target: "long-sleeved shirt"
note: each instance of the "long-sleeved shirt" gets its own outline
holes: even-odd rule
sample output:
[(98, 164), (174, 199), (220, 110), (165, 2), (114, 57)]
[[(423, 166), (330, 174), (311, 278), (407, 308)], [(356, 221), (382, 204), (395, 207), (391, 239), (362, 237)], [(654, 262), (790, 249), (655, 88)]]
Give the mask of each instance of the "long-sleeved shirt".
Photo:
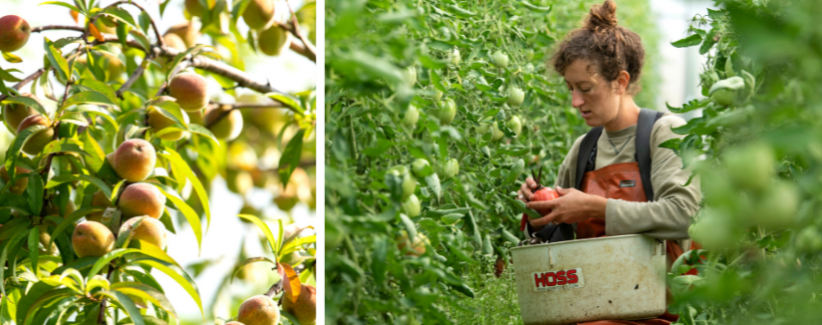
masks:
[[(670, 128), (685, 125), (686, 121), (678, 116), (667, 113), (654, 124), (651, 135), (650, 147), (651, 159), (651, 181), (655, 196), (653, 202), (633, 202), (608, 198), (605, 215), (606, 235), (642, 234), (659, 239), (679, 240), (689, 238), (688, 231), (691, 218), (698, 211), (701, 194), (698, 176), (694, 178), (688, 186), (683, 186), (691, 175), (691, 168), (682, 169), (682, 160), (672, 149), (658, 147), (665, 141), (682, 136), (674, 133)], [(625, 129), (613, 132), (604, 131), (598, 140), (595, 169), (619, 163), (635, 162), (636, 142), (635, 138), (637, 126), (633, 125)], [(560, 167), (555, 185), (564, 188), (573, 188), (574, 184), (579, 148), (584, 135), (577, 139)], [(679, 243), (686, 252), (691, 241), (683, 241)]]

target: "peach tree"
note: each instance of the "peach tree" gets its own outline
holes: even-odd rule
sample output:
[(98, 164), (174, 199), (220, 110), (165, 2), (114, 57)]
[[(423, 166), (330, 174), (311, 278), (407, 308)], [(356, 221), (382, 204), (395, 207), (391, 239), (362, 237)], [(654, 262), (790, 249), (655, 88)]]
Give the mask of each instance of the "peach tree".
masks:
[[(574, 140), (587, 130), (577, 110), (573, 109), (563, 80), (545, 67), (552, 46), (571, 29), (578, 27), (590, 4), (583, 1), (374, 1), (330, 1), (326, 19), (327, 34), (326, 99), (326, 324), (371, 324), (499, 324), (516, 323), (519, 315), (512, 278), (495, 279), (505, 273), (510, 257), (508, 250), (524, 239), (518, 227), (525, 207), (515, 200), (514, 193), (529, 172), (544, 166), (544, 184), (552, 184), (557, 170)], [(654, 44), (653, 25), (641, 17), (647, 15), (648, 1), (622, 1), (618, 13), (621, 21), (640, 33), (648, 44)], [(651, 106), (654, 93), (653, 72), (649, 68), (640, 105)], [(649, 62), (653, 62), (655, 50), (649, 45)]]
[[(289, 50), (315, 62), (315, 2), (303, 1), (301, 8), (292, 8), (289, 2), (269, 0), (208, 0), (164, 1), (149, 5), (131, 1), (43, 1), (42, 6), (59, 6), (74, 18), (76, 25), (29, 26), (25, 13), (10, 13), (0, 18), (0, 50), (6, 63), (0, 66), (0, 101), (4, 125), (13, 136), (0, 170), (0, 263), (6, 266), (0, 270), (0, 324), (156, 324), (181, 323), (176, 311), (153, 274), (163, 273), (175, 281), (196, 303), (204, 321), (207, 315), (194, 277), (203, 268), (186, 269), (166, 252), (167, 234), (190, 226), (199, 248), (212, 220), (211, 183), (220, 174), (232, 190), (245, 198), (252, 187), (270, 191), (278, 208), (287, 212), (299, 202), (314, 206), (314, 90), (288, 94), (250, 76), (240, 47), (248, 47), (258, 55), (275, 56)], [(241, 256), (225, 284), (251, 264), (259, 261), (270, 265), (258, 272), (275, 274), (276, 283), (253, 283), (260, 293), (242, 303), (230, 320), (245, 324), (313, 324), (316, 317), (315, 291), (313, 287), (315, 236), (303, 236), (305, 228), (289, 226), (280, 218), (276, 234), (270, 229), (262, 212), (249, 205), (237, 214), (251, 225), (248, 232), (263, 233), (268, 256)], [(184, 7), (187, 23), (173, 26), (161, 34), (154, 8), (162, 17), (169, 5)], [(27, 46), (42, 46), (46, 55), (40, 58), (19, 57), (14, 53)], [(25, 60), (43, 60), (42, 68), (24, 73), (12, 66)], [(47, 34), (60, 29), (77, 34), (72, 37), (50, 39)], [(31, 32), (46, 36), (42, 44), (29, 43)], [(221, 85), (219, 94), (210, 90), (209, 82)], [(257, 93), (242, 95), (239, 88)]]

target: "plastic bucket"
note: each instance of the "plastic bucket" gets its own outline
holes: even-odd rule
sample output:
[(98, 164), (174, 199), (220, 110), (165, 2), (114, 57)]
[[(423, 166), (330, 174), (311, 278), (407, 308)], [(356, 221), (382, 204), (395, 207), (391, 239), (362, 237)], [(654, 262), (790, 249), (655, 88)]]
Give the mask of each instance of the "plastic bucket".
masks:
[(520, 306), (524, 324), (531, 325), (565, 324), (608, 319), (644, 319), (656, 317), (666, 312), (666, 269), (665, 242), (641, 235), (622, 235), (517, 247), (511, 249)]

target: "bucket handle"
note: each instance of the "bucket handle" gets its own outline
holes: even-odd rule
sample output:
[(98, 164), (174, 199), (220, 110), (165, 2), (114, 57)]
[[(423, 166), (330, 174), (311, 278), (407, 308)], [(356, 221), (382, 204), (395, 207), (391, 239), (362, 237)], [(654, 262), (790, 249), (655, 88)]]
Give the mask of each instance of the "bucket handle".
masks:
[(666, 240), (655, 239), (656, 243), (655, 243), (652, 256), (661, 255), (665, 255)]

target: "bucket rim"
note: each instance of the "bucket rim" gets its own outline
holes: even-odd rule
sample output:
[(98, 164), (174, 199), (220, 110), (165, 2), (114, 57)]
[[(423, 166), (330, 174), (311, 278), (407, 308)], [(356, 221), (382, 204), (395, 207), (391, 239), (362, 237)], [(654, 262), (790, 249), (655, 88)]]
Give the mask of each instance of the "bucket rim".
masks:
[(639, 238), (646, 238), (654, 240), (665, 241), (665, 240), (655, 238), (640, 234), (628, 234), (624, 235), (620, 235), (599, 237), (578, 239), (562, 241), (560, 242), (546, 243), (531, 245), (514, 247), (509, 250), (513, 251), (531, 248), (554, 247), (566, 244), (585, 242), (602, 241), (616, 239)]

